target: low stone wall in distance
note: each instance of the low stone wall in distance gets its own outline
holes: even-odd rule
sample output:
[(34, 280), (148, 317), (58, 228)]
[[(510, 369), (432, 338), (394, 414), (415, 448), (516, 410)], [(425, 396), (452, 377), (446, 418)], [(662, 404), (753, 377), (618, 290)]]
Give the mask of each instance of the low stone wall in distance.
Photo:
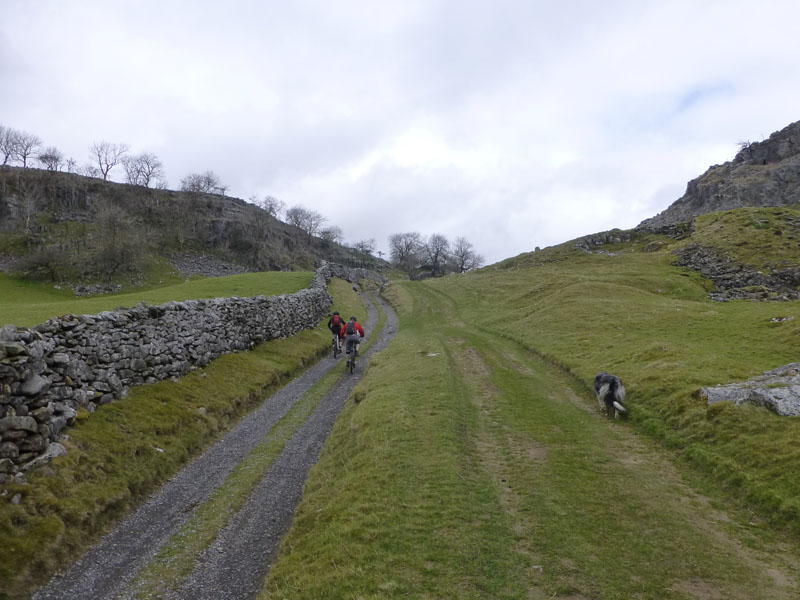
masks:
[(333, 301), (326, 288), (332, 271), (329, 265), (324, 265), (316, 273), (309, 288), (290, 295), (169, 302), (158, 306), (145, 305), (90, 315), (57, 317), (30, 329), (6, 325), (0, 331), (0, 483), (36, 462), (32, 459), (63, 451), (56, 442), (59, 433), (73, 422), (79, 408), (93, 412), (96, 407), (124, 396), (132, 386), (178, 377), (224, 354), (248, 349), (264, 341), (290, 336), (302, 330), (315, 327), (326, 315)]

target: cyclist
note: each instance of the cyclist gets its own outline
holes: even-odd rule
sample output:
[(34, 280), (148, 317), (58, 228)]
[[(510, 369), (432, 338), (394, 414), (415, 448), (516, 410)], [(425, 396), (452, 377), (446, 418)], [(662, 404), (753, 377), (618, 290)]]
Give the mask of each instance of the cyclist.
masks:
[(327, 325), (337, 343), (338, 348), (338, 342), (341, 336), (342, 330), (344, 327), (344, 322), (340, 316), (339, 311), (334, 311), (333, 314), (329, 320)]
[(346, 353), (350, 354), (352, 348), (354, 348), (357, 354), (361, 339), (365, 336), (364, 328), (357, 322), (356, 316), (351, 316), (346, 326), (342, 328), (340, 337), (346, 341)]

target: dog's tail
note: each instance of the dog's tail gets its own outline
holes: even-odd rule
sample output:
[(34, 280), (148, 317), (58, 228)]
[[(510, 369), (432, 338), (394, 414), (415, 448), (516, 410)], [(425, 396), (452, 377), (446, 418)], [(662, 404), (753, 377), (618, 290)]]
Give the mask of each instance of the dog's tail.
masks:
[(613, 391), (614, 395), (614, 399), (613, 404), (616, 410), (622, 413), (628, 412), (623, 403), (625, 396), (625, 389), (621, 381), (617, 378), (615, 382), (616, 384)]

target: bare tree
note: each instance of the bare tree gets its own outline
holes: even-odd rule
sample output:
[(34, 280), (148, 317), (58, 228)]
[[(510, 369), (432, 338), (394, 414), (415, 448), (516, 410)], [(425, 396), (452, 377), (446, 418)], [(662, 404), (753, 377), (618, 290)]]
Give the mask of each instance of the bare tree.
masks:
[(203, 173), (191, 173), (181, 180), (181, 190), (186, 192), (223, 194), (228, 187), (223, 185), (216, 174), (209, 170)]
[(18, 132), (11, 128), (0, 125), (0, 153), (3, 157), (3, 166), (8, 163), (9, 158), (13, 158), (16, 149)]
[(77, 169), (76, 173), (87, 177), (98, 178), (102, 175), (99, 169), (90, 163), (87, 164)]
[(27, 167), (27, 161), (36, 151), (42, 144), (42, 140), (35, 135), (24, 132), (16, 132), (16, 143), (14, 147), (13, 156), (18, 160), (22, 162), (23, 167)]
[(361, 240), (353, 244), (353, 248), (360, 252), (371, 256), (375, 250), (376, 246), (376, 242), (374, 238), (371, 238), (367, 240)]
[(319, 212), (307, 209), (300, 205), (289, 208), (286, 212), (286, 222), (299, 228), (308, 234), (309, 239), (319, 234), (321, 227), (326, 220)]
[(161, 162), (155, 154), (146, 152), (135, 156), (124, 157), (122, 162), (126, 172), (126, 179), (128, 183), (145, 187), (150, 187), (150, 183), (155, 183), (158, 179), (163, 178), (163, 166)]
[(110, 281), (115, 275), (124, 270), (136, 271), (144, 252), (141, 232), (133, 218), (123, 209), (112, 204), (104, 205), (97, 213), (96, 220), (98, 227), (98, 243), (93, 262), (100, 272)]
[(271, 216), (274, 218), (279, 219), (281, 214), (285, 208), (285, 202), (267, 194), (263, 199), (254, 201), (255, 204), (267, 212)]
[(47, 245), (39, 248), (33, 251), (22, 260), (21, 265), (24, 271), (30, 275), (35, 276), (40, 274), (44, 274), (53, 282), (58, 281), (69, 264), (70, 253), (65, 251), (65, 247), (58, 245)]
[(463, 273), (472, 269), (479, 268), (483, 263), (483, 257), (475, 251), (473, 244), (463, 237), (457, 237), (452, 247), (451, 254), (451, 262), (453, 270), (459, 273)]
[(338, 243), (341, 243), (343, 239), (343, 233), (341, 227), (337, 226), (332, 226), (322, 230), (320, 233), (320, 238), (326, 241)]
[(91, 160), (98, 165), (99, 171), (102, 175), (104, 180), (107, 180), (108, 174), (113, 167), (120, 163), (129, 151), (129, 147), (125, 144), (117, 144), (104, 141), (100, 142), (96, 142), (89, 148)]
[(38, 159), (41, 164), (49, 171), (59, 171), (64, 163), (64, 156), (56, 147), (52, 146), (47, 148), (39, 154)]
[(449, 246), (449, 242), (445, 236), (441, 234), (435, 233), (430, 235), (428, 239), (425, 243), (423, 249), (425, 260), (433, 275), (440, 275), (444, 273), (444, 269), (448, 256), (450, 250)]
[(77, 162), (74, 158), (70, 157), (70, 158), (66, 160), (66, 166), (67, 172), (72, 173), (77, 173), (79, 172), (79, 168), (77, 164)]
[(42, 192), (39, 185), (30, 181), (22, 181), (20, 182), (19, 197), (19, 210), (20, 214), (24, 220), (24, 232), (30, 244), (34, 221), (39, 209), (39, 205), (42, 203)]
[(389, 236), (390, 253), (391, 261), (397, 266), (408, 273), (410, 277), (416, 268), (418, 263), (418, 257), (422, 244), (422, 236), (417, 232), (409, 232), (405, 233), (393, 234)]

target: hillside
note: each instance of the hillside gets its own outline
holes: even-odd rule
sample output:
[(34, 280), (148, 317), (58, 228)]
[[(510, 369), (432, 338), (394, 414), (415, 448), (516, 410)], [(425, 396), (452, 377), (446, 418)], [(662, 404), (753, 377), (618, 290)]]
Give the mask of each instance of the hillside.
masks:
[(321, 259), (351, 266), (368, 266), (379, 268), (382, 261), (336, 244), (314, 237), (269, 215), (266, 211), (241, 199), (209, 194), (157, 190), (66, 173), (2, 166), (0, 170), (0, 271), (24, 273), (32, 277), (55, 282), (79, 283), (137, 283), (163, 279), (176, 270), (182, 274), (225, 275), (246, 271), (308, 269)]
[(766, 140), (759, 142), (742, 142), (742, 147), (732, 161), (710, 167), (704, 174), (688, 183), (685, 194), (661, 213), (639, 224), (638, 229), (655, 231), (666, 226), (689, 221), (694, 217), (712, 212), (744, 207), (777, 206), (787, 206), (800, 202), (800, 120), (771, 135)]

